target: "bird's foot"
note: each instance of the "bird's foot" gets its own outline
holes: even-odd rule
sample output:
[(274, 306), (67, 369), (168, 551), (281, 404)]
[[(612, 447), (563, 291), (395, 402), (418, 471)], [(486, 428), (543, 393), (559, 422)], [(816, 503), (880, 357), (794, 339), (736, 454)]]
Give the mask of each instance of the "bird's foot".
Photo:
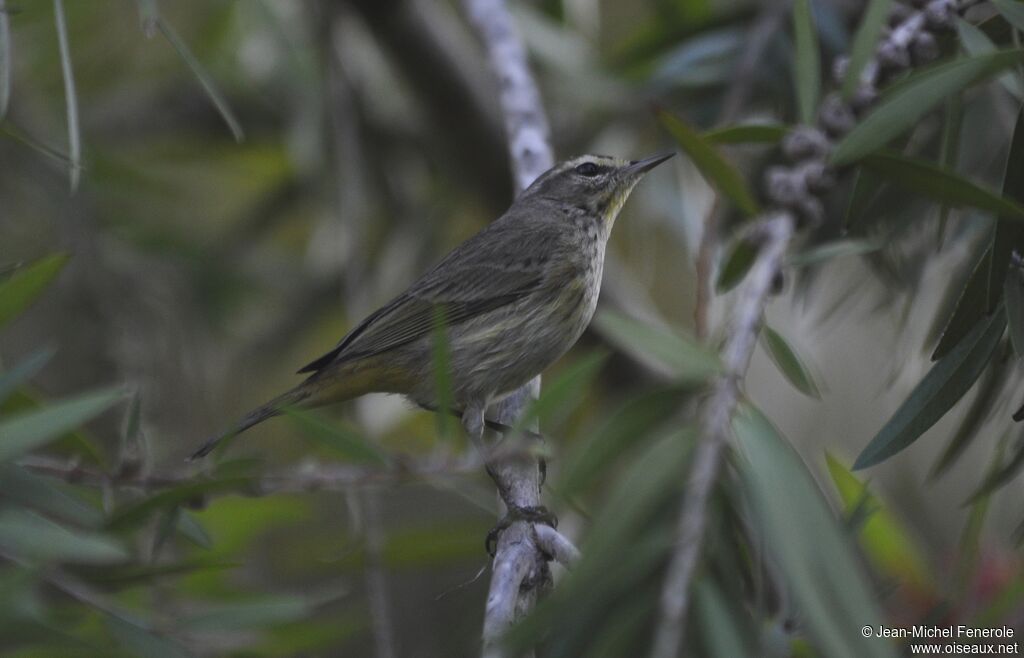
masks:
[(498, 536), (516, 521), (525, 521), (531, 523), (541, 523), (557, 530), (558, 518), (544, 506), (510, 506), (506, 514), (487, 534), (485, 541), (485, 549), (492, 558), (496, 555)]

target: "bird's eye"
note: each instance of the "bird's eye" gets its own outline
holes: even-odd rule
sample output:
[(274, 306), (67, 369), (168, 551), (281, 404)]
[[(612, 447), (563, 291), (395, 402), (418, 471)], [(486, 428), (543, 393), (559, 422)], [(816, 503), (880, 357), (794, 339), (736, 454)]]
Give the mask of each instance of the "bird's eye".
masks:
[(583, 176), (592, 177), (598, 175), (600, 169), (594, 162), (586, 162), (579, 165), (575, 168), (575, 172)]

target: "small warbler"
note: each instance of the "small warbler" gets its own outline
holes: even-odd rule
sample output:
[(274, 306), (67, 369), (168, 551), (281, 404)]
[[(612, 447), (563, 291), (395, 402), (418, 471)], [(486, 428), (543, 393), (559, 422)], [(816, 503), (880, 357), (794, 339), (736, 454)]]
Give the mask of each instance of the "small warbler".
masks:
[(529, 382), (571, 348), (591, 321), (598, 300), (606, 245), (615, 219), (635, 185), (646, 172), (673, 156), (669, 153), (634, 161), (587, 154), (555, 165), (521, 193), (501, 217), (456, 248), (405, 291), (358, 324), (333, 349), (298, 371), (311, 374), (301, 384), (245, 415), (230, 431), (210, 439), (190, 459), (206, 456), (222, 439), (239, 433), (293, 406), (311, 407), (347, 400), (372, 392), (404, 394), (423, 407), (437, 409), (440, 403), (434, 371), (436, 328), (442, 322), (448, 340), (451, 400), (471, 440), (481, 439), (487, 406)]

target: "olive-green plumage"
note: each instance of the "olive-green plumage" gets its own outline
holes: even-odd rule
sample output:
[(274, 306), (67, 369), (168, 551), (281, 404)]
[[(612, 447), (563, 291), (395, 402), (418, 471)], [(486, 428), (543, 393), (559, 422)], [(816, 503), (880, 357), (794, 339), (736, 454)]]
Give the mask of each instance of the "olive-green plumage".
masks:
[(471, 437), (482, 433), (486, 406), (525, 384), (565, 353), (577, 340), (593, 317), (599, 293), (606, 245), (614, 221), (635, 184), (649, 170), (670, 157), (670, 153), (635, 162), (591, 154), (562, 162), (540, 176), (529, 188), (523, 191), (504, 215), (459, 246), (409, 288), (356, 326), (335, 348), (299, 371), (311, 375), (296, 387), (246, 415), (232, 430), (208, 441), (192, 458), (206, 456), (221, 440), (276, 415), (289, 405), (314, 406), (350, 399), (372, 392), (402, 393), (424, 407), (439, 407), (433, 368), (438, 318), (442, 319), (448, 342), (452, 400)]

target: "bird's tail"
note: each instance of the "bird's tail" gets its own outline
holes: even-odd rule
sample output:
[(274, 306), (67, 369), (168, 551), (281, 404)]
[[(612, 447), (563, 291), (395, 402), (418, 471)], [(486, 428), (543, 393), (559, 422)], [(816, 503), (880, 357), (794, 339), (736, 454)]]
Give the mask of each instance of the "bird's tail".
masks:
[(312, 395), (314, 388), (307, 381), (251, 411), (241, 418), (237, 424), (228, 431), (214, 436), (209, 439), (187, 459), (193, 461), (204, 457), (214, 450), (224, 439), (235, 436), (268, 419), (282, 414), (285, 407), (295, 405), (304, 401)]

